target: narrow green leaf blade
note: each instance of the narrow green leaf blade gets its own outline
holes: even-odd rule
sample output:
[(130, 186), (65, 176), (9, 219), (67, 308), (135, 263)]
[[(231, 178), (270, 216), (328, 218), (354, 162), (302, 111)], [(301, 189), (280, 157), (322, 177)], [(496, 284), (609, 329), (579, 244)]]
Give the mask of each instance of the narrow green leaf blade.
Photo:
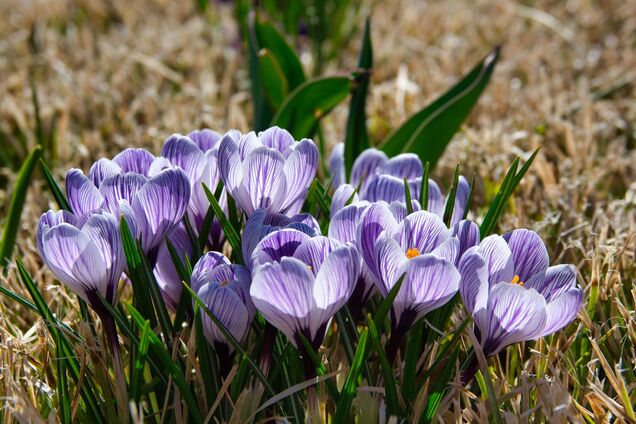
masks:
[(390, 157), (403, 152), (412, 152), (419, 155), (423, 163), (428, 161), (433, 168), (442, 155), (446, 147), (467, 117), (487, 85), (500, 55), (500, 48), (496, 47), (458, 83), (435, 101), (411, 117), (400, 127), (390, 133), (382, 144), (381, 149)]
[(205, 183), (202, 183), (205, 194), (217, 218), (226, 237), (232, 248), (232, 254), (239, 258), (241, 263), (243, 262), (240, 236), (231, 224), (217, 200)]
[(72, 212), (71, 206), (68, 202), (64, 193), (60, 188), (55, 179), (43, 160), (40, 159), (40, 168), (50, 190), (60, 209)]
[(287, 80), (280, 65), (272, 53), (272, 52), (263, 47), (258, 53), (261, 83), (266, 87), (265, 94), (270, 106), (275, 110), (279, 108), (289, 93), (289, 88)]
[(402, 413), (397, 391), (397, 384), (394, 377), (393, 369), (387, 358), (386, 353), (380, 341), (380, 335), (374, 321), (369, 316), (368, 323), (369, 333), (379, 359), (381, 371), (384, 378), (385, 388), (385, 397), (387, 405), (387, 411), (389, 415), (395, 415), (400, 416)]

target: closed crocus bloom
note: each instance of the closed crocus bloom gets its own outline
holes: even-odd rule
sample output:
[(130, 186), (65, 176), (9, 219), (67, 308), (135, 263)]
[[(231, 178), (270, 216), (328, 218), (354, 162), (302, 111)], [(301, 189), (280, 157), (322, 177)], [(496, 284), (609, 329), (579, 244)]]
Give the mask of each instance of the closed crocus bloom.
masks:
[(574, 319), (582, 303), (583, 291), (576, 283), (577, 269), (572, 265), (558, 265), (550, 267), (547, 250), (542, 240), (534, 231), (518, 229), (501, 236), (495, 235), (487, 237), (477, 246), (469, 249), (463, 256), (458, 267), (462, 276), (460, 291), (464, 304), (473, 317), (477, 336), (486, 355), (494, 355), (509, 345), (517, 342), (536, 339), (553, 333), (563, 328)]
[(295, 347), (302, 349), (303, 345), (300, 335), (306, 337), (316, 351), (322, 342), (329, 322), (335, 314), (349, 299), (355, 287), (360, 268), (358, 254), (354, 245), (341, 243), (337, 241), (323, 236), (307, 239), (296, 248), (293, 256), (282, 257), (279, 262), (266, 262), (255, 269), (250, 293), (255, 306), (271, 324), (285, 334)]
[(234, 132), (226, 134), (221, 142), (218, 153), (220, 174), (226, 188), (235, 200), (238, 207), (249, 217), (256, 209), (264, 208), (269, 213), (279, 213), (292, 216), (299, 212), (308, 190), (315, 176), (318, 163), (318, 151), (314, 142), (306, 138), (297, 143), (288, 132), (277, 127), (273, 127), (257, 135), (253, 132), (243, 135)]
[(118, 230), (118, 222), (112, 214), (103, 210), (89, 213), (79, 218), (65, 211), (55, 212), (49, 211), (41, 216), (37, 231), (37, 246), (44, 263), (50, 268), (58, 279), (89, 304), (93, 309), (104, 310), (98, 295), (102, 296), (109, 302), (114, 303), (118, 283), (125, 266), (125, 262)]
[[(276, 232), (281, 229), (293, 229), (305, 234), (310, 237), (314, 237), (320, 235), (320, 228), (318, 223), (314, 217), (308, 214), (300, 214), (290, 217), (280, 214), (267, 214), (265, 209), (259, 209), (252, 214), (247, 221), (242, 236), (242, 252), (244, 260), (248, 268), (252, 269), (252, 256), (259, 243), (270, 234)], [(303, 240), (305, 238), (300, 236)], [(293, 254), (292, 251), (289, 255)]]
[[(196, 276), (193, 272), (191, 284), (196, 293), (206, 306), (221, 322), (234, 337), (240, 341), (244, 339), (249, 329), (255, 310), (249, 295), (250, 279), (250, 272), (243, 266), (232, 264), (218, 252), (209, 252), (200, 259), (195, 268), (198, 268)], [(205, 336), (209, 343), (219, 350), (225, 349), (229, 352), (233, 351), (233, 347), (227, 340), (215, 323), (204, 313), (202, 317), (202, 324)]]
[(385, 205), (374, 204), (367, 209), (358, 228), (358, 241), (365, 261), (371, 272), (375, 274), (379, 290), (385, 297), (404, 274), (404, 280), (393, 304), (391, 315), (393, 328), (403, 332), (422, 316), (446, 303), (458, 291), (460, 275), (454, 264), (459, 248), (459, 242), (438, 216), (426, 211), (418, 211), (407, 216), (398, 225), (389, 209)]
[[(182, 288), (182, 283), (171, 255), (166, 242), (162, 242), (158, 250), (157, 259), (154, 270), (154, 274), (165, 303), (171, 310), (176, 311), (181, 298)], [(185, 265), (185, 258), (190, 259), (195, 252), (184, 225), (180, 224), (175, 229), (170, 232), (169, 239), (178, 254), (182, 255), (180, 259)]]
[(183, 218), (190, 198), (190, 183), (184, 171), (180, 169), (167, 169), (159, 172), (151, 178), (141, 174), (130, 172), (115, 174), (105, 177), (97, 186), (78, 169), (71, 169), (66, 175), (66, 188), (69, 202), (75, 214), (79, 216), (98, 209), (105, 209), (117, 217), (123, 215), (135, 233), (141, 240), (142, 246), (153, 263), (156, 259), (157, 249), (162, 240)]

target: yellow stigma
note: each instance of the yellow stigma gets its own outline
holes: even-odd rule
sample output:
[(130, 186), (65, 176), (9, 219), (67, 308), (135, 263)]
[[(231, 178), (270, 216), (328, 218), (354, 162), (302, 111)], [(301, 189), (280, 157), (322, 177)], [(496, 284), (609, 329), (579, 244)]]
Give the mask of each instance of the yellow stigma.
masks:
[(313, 271), (313, 267), (309, 265), (307, 267), (308, 270)]
[(408, 259), (412, 259), (420, 255), (419, 249), (414, 247), (407, 250), (406, 255), (406, 256)]
[(517, 284), (521, 286), (524, 286), (524, 282), (522, 281), (520, 281), (520, 277), (517, 275), (515, 275), (512, 280), (511, 283), (513, 284)]

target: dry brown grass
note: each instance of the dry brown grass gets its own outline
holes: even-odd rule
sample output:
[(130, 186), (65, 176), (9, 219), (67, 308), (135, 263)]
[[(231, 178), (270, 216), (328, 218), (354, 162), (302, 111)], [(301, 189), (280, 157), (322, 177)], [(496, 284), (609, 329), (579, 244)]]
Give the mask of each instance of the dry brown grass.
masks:
[[(513, 2), (396, 0), (371, 2), (376, 63), (368, 110), (373, 138), (377, 139), (450, 85), (496, 44), (504, 43), (502, 59), (483, 98), (461, 133), (456, 136), (435, 175), (448, 179), (456, 162), (482, 177), (476, 200), (481, 207), (515, 155), (526, 157), (536, 146), (544, 147), (516, 195), (513, 209), (502, 220), (501, 229), (528, 225), (547, 238), (552, 260), (573, 262), (580, 268), (580, 281), (588, 297), (595, 285), (599, 291), (599, 304), (585, 306), (571, 331), (535, 345), (536, 354), (525, 358), (524, 371), (514, 382), (495, 380), (498, 392), (509, 399), (509, 421), (548, 420), (555, 422), (619, 419), (626, 423), (625, 404), (616, 393), (621, 368), (634, 368), (636, 340), (634, 318), (635, 291), (636, 171), (636, 1), (540, 1), (528, 6)], [(249, 97), (244, 55), (229, 7), (214, 6), (204, 17), (196, 12), (192, 2), (118, 0), (102, 3), (95, 0), (26, 0), (0, 3), (0, 129), (31, 128), (33, 120), (29, 74), (34, 74), (45, 123), (59, 115), (56, 171), (60, 176), (68, 167), (84, 167), (99, 156), (111, 156), (126, 146), (147, 146), (157, 151), (166, 135), (206, 126), (222, 131), (234, 127), (247, 130), (250, 122)], [(5, 407), (4, 419), (38, 422), (45, 391), (51, 391), (46, 364), (52, 360), (42, 322), (5, 298), (0, 298), (0, 361), (2, 368), (0, 391)], [(32, 185), (24, 212), (18, 251), (35, 280), (46, 287), (51, 309), (68, 322), (76, 321), (68, 296), (55, 283), (51, 273), (42, 268), (35, 249), (34, 231), (40, 212), (54, 205), (41, 180)], [(604, 347), (592, 355), (585, 384), (573, 393), (572, 370), (563, 354), (573, 338), (589, 336)], [(459, 408), (459, 399), (474, 397), (470, 392), (457, 391), (447, 402), (439, 420), (484, 420), (488, 406), (484, 399), (472, 399), (472, 408)], [(341, 140), (347, 108), (341, 107), (324, 121), (328, 140)], [(356, 39), (329, 70), (350, 69), (356, 62), (358, 43)], [(1, 283), (26, 296), (12, 268)], [(413, 91), (403, 89), (396, 81), (401, 68)], [(7, 204), (8, 192), (0, 189), (0, 204)], [(627, 391), (636, 391), (634, 379)], [(536, 386), (536, 394), (529, 398), (531, 388)]]

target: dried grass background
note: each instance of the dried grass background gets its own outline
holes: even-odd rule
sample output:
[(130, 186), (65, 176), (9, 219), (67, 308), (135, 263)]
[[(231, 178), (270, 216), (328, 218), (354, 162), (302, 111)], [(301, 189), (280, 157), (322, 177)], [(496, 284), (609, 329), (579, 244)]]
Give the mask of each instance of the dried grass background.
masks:
[[(524, 367), (527, 372), (513, 385), (503, 379), (494, 382), (512, 406), (506, 416), (511, 422), (532, 420), (537, 412), (552, 422), (581, 421), (585, 415), (600, 423), (614, 418), (627, 423), (624, 401), (616, 393), (622, 381), (632, 393), (636, 383), (622, 380), (622, 369), (635, 367), (635, 298), (636, 174), (636, 1), (601, 1), (581, 0), (525, 2), (387, 0), (364, 3), (372, 15), (375, 65), (368, 110), (371, 133), (376, 141), (448, 87), (497, 44), (503, 44), (503, 54), (487, 90), (464, 127), (451, 144), (433, 176), (447, 185), (457, 161), (467, 175), (476, 172), (480, 177), (476, 201), (480, 212), (516, 154), (526, 158), (533, 149), (544, 146), (514, 198), (514, 204), (501, 222), (502, 231), (523, 225), (536, 230), (547, 240), (552, 261), (576, 263), (587, 298), (594, 284), (599, 287), (599, 305), (586, 305), (567, 333), (555, 336), (550, 349), (538, 342), (535, 352), (545, 368), (541, 377), (536, 377), (532, 358)], [(166, 136), (200, 127), (248, 130), (251, 117), (245, 56), (230, 6), (214, 4), (204, 16), (195, 9), (193, 1), (89, 0), (0, 0), (0, 129), (7, 134), (18, 127), (31, 136), (34, 118), (28, 75), (34, 75), (45, 125), (58, 116), (55, 172), (60, 178), (69, 167), (87, 168), (93, 160), (132, 146), (145, 146), (157, 153)], [(0, 390), (5, 421), (41, 422), (39, 411), (46, 393), (54, 390), (52, 355), (43, 322), (3, 296), (0, 300)], [(55, 205), (40, 177), (31, 185), (22, 220), (16, 257), (22, 257), (30, 273), (46, 292), (52, 310), (67, 322), (77, 322), (71, 299), (41, 264), (35, 248), (35, 228), (41, 212)], [(606, 348), (592, 355), (586, 385), (574, 395), (567, 389), (573, 378), (561, 352), (583, 330)], [(488, 402), (472, 399), (473, 408), (459, 408), (459, 396), (475, 397), (460, 390), (441, 412), (440, 420), (485, 420)], [(323, 121), (328, 141), (335, 143), (343, 138), (347, 107), (340, 107)], [(355, 37), (328, 71), (348, 70), (355, 66), (360, 37)], [(10, 183), (0, 189), (0, 216), (5, 216), (14, 174), (5, 168), (1, 171)], [(29, 298), (12, 268), (1, 283)], [(537, 387), (532, 409), (527, 407), (528, 386)], [(587, 311), (597, 311), (593, 321)]]

